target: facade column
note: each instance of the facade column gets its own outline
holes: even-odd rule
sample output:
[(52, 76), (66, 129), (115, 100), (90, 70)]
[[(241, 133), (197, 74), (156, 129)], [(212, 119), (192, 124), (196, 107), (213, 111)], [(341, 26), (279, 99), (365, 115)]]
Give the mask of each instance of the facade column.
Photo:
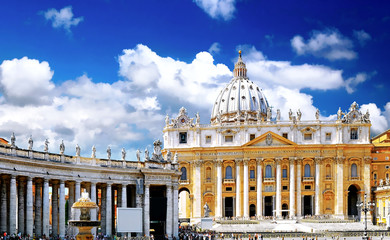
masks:
[(302, 203), (301, 205), (302, 199), (301, 185), (302, 177), (302, 173), (301, 175), (302, 167), (302, 158), (297, 158), (297, 184), (297, 189), (296, 193), (297, 197), (297, 205), (296, 203), (297, 209), (297, 217), (301, 217), (302, 215)]
[(177, 240), (178, 238), (178, 225), (179, 221), (178, 216), (178, 208), (179, 210), (178, 203), (178, 186), (179, 188), (178, 183), (174, 183), (173, 188), (173, 235)]
[(248, 169), (248, 165), (249, 159), (245, 159), (243, 160), (244, 168), (243, 179), (244, 184), (243, 189), (243, 200), (244, 210), (243, 215), (244, 219), (249, 219), (249, 194)]
[(217, 218), (221, 218), (222, 216), (222, 166), (223, 160), (221, 159), (216, 159), (215, 162), (217, 173), (217, 196), (216, 200), (217, 200), (216, 204), (216, 208), (215, 217)]
[(26, 199), (26, 234), (31, 237), (33, 236), (33, 226), (34, 222), (33, 217), (33, 185), (32, 178), (28, 176), (27, 180)]
[(198, 161), (194, 161), (195, 169), (194, 188), (194, 200), (193, 198), (194, 204), (194, 210), (193, 208), (194, 214), (194, 218), (196, 218), (200, 219), (202, 216), (202, 207), (201, 203), (202, 201), (201, 188), (202, 184), (201, 179), (201, 170), (202, 160), (196, 160)]
[(316, 157), (315, 160), (315, 198), (315, 215), (320, 215), (320, 205), (321, 191), (320, 187), (321, 171), (320, 169), (322, 161), (321, 162), (322, 158), (320, 157)]
[(17, 189), (16, 182), (16, 176), (12, 175), (10, 181), (10, 191), (9, 202), (10, 200), (9, 207), (10, 208), (9, 215), (9, 235), (16, 234), (17, 234), (16, 229), (16, 213), (17, 215), (16, 203), (17, 199), (16, 198), (16, 193)]
[(106, 196), (106, 234), (109, 236), (113, 235), (112, 234), (112, 185), (111, 183), (107, 183)]
[(72, 207), (75, 201), (75, 186), (74, 182), (68, 182), (68, 189), (69, 193), (68, 204), (68, 219), (71, 220), (73, 219), (72, 212)]
[(367, 156), (365, 157), (364, 158), (364, 174), (363, 178), (364, 186), (364, 190), (367, 195), (367, 200), (370, 201), (371, 201), (371, 197), (370, 176), (370, 170), (371, 160), (371, 156)]
[(275, 158), (276, 168), (276, 204), (275, 208), (276, 212), (276, 216), (277, 218), (281, 218), (281, 164), (280, 166), (282, 158)]
[(59, 227), (58, 228), (59, 221), (59, 208), (58, 195), (58, 191), (59, 187), (58, 182), (53, 182), (52, 187), (52, 233), (54, 237), (57, 237), (59, 232), (58, 233)]
[(38, 237), (42, 236), (42, 198), (41, 194), (42, 190), (42, 183), (40, 179), (35, 181), (35, 217), (34, 221), (35, 231), (35, 235)]
[(241, 217), (241, 198), (240, 193), (241, 195), (241, 188), (240, 190), (241, 185), (240, 172), (240, 165), (242, 161), (242, 159), (235, 159), (236, 167), (236, 217)]
[(145, 183), (144, 202), (144, 235), (149, 236), (150, 236), (150, 216), (149, 214), (150, 208), (149, 201), (150, 203), (149, 194), (149, 189), (150, 185)]
[(60, 180), (59, 199), (59, 236), (60, 238), (64, 238), (65, 236), (65, 184), (64, 180)]
[(289, 175), (290, 181), (290, 191), (289, 195), (290, 209), (290, 219), (291, 219), (295, 217), (295, 162), (296, 158), (295, 157), (291, 157), (289, 158), (290, 162), (290, 177)]
[(172, 194), (172, 186), (170, 185), (166, 185), (166, 192), (167, 204), (166, 221), (166, 233), (169, 239), (172, 239), (172, 228), (173, 230), (172, 223), (172, 213), (173, 209)]
[[(47, 237), (49, 237), (50, 231), (49, 233), (50, 223), (50, 214), (49, 195), (49, 179), (45, 178), (44, 180), (43, 189), (43, 228), (43, 234)], [(53, 228), (54, 230), (54, 227)]]
[(337, 163), (336, 186), (336, 202), (335, 200), (336, 208), (336, 216), (339, 218), (344, 219), (344, 212), (343, 208), (344, 204), (344, 192), (343, 183), (344, 173), (343, 175), (344, 161), (345, 157), (337, 157), (336, 159)]
[(263, 215), (263, 210), (262, 212), (263, 206), (263, 197), (262, 192), (263, 188), (262, 184), (263, 172), (263, 165), (262, 167), (263, 162), (263, 158), (258, 158), (256, 159), (257, 167), (257, 206), (256, 212), (258, 220), (259, 219), (261, 219)]
[(19, 179), (18, 190), (18, 230), (23, 236), (25, 233), (25, 189), (26, 183), (25, 179), (21, 178)]
[(7, 180), (5, 175), (3, 175), (1, 179), (1, 194), (0, 198), (1, 204), (1, 212), (0, 227), (0, 231), (2, 232), (6, 232), (8, 231), (7, 226), (7, 184), (6, 182)]
[(122, 185), (121, 198), (122, 198), (121, 205), (122, 208), (127, 208), (127, 186), (124, 182)]

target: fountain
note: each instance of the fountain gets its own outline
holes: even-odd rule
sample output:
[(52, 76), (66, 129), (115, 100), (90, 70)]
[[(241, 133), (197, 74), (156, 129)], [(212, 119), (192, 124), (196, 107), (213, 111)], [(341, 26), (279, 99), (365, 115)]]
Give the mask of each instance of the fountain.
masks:
[(93, 240), (94, 238), (92, 234), (91, 233), (91, 229), (100, 225), (100, 221), (93, 221), (91, 220), (90, 211), (92, 209), (97, 209), (98, 207), (96, 203), (91, 201), (89, 197), (87, 192), (83, 192), (81, 197), (78, 201), (73, 204), (72, 208), (75, 209), (80, 209), (81, 214), (80, 216), (80, 220), (70, 220), (69, 223), (70, 225), (78, 228), (79, 232), (76, 237), (77, 240)]

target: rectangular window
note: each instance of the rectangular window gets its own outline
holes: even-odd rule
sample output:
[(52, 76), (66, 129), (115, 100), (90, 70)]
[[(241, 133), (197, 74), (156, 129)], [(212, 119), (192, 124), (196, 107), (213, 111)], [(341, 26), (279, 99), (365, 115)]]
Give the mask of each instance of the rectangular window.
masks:
[(304, 136), (304, 140), (312, 140), (312, 133), (305, 133)]
[(282, 190), (288, 190), (288, 186), (282, 186)]
[(331, 133), (326, 133), (326, 134), (325, 138), (326, 136), (325, 140), (327, 141), (330, 141), (331, 139)]
[(357, 140), (358, 138), (358, 129), (356, 128), (351, 128), (351, 132), (350, 139), (353, 140)]
[(179, 135), (179, 142), (182, 143), (187, 143), (187, 132), (180, 132)]
[(225, 136), (225, 142), (233, 142), (233, 136), (229, 135), (230, 136)]
[(255, 170), (250, 170), (250, 179), (255, 179)]
[(207, 144), (211, 143), (211, 136), (206, 136), (206, 142)]
[(287, 169), (283, 169), (282, 172), (282, 178), (287, 178)]
[(309, 185), (305, 185), (305, 190), (310, 190), (311, 188), (311, 186)]
[(255, 139), (255, 134), (250, 134), (250, 141), (254, 139)]
[(255, 186), (251, 186), (250, 189), (250, 191), (255, 191), (256, 190)]
[(288, 139), (288, 133), (283, 133), (282, 136), (287, 139)]
[(226, 187), (226, 191), (232, 191), (232, 187)]

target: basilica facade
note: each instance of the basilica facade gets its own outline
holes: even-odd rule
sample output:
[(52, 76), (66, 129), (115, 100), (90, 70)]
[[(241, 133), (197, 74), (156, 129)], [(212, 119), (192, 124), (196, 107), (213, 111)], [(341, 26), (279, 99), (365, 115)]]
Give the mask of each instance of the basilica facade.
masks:
[(298, 109), (295, 113), (289, 111), (289, 119), (282, 121), (280, 111), (273, 112), (261, 88), (247, 77), (247, 70), (240, 54), (234, 69), (234, 77), (221, 91), (212, 106), (210, 124), (201, 125), (199, 113), (193, 118), (189, 117), (185, 108), (181, 108), (176, 118), (171, 119), (167, 116), (164, 131), (164, 152), (176, 152), (179, 156), (179, 168), (182, 174), (179, 183), (179, 218), (198, 222), (204, 215), (203, 209), (206, 203), (211, 209), (210, 215), (215, 219), (234, 219), (299, 218), (307, 216), (319, 216), (343, 219), (360, 217), (360, 213), (356, 205), (366, 193), (370, 200), (371, 186), (371, 157), (372, 145), (370, 141), (370, 122), (369, 113), (362, 113), (357, 102), (351, 104), (346, 112), (338, 108), (336, 120), (321, 120), (318, 109), (310, 121), (300, 119), (303, 113)]

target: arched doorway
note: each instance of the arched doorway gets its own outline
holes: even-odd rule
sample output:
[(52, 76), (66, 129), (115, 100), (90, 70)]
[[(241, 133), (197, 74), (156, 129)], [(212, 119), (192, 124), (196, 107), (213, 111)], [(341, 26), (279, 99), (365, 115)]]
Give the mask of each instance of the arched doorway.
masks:
[(250, 207), (250, 217), (255, 217), (256, 215), (256, 206), (253, 204), (251, 204)]
[[(282, 216), (284, 219), (288, 217), (288, 211), (282, 211)], [(288, 206), (285, 202), (282, 206), (282, 210), (288, 210)]]
[(190, 207), (189, 207), (191, 203), (190, 200), (190, 191), (186, 188), (182, 188), (180, 189), (179, 190), (179, 218), (182, 219), (190, 218)]
[(358, 214), (358, 209), (356, 205), (358, 201), (358, 189), (355, 185), (351, 185), (348, 189), (348, 216), (351, 217), (355, 218), (356, 217), (360, 214)]

